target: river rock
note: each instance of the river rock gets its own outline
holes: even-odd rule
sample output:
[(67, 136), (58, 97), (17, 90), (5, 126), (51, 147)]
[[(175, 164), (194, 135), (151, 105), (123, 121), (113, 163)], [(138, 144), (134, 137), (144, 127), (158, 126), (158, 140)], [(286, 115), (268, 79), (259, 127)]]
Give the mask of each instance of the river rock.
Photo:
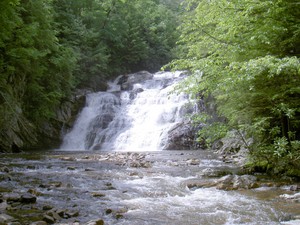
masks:
[(199, 165), (200, 164), (200, 160), (198, 159), (189, 159), (186, 161), (188, 165)]
[(36, 221), (36, 222), (29, 224), (32, 225), (47, 225), (47, 222), (43, 221)]
[(227, 175), (219, 179), (215, 182), (218, 189), (225, 190), (229, 190), (248, 189), (257, 188), (258, 186), (257, 181), (256, 183), (257, 179), (255, 176), (247, 175), (237, 176), (239, 175)]
[(10, 181), (13, 179), (7, 174), (0, 174), (0, 182), (3, 181)]
[(138, 93), (140, 93), (144, 91), (145, 90), (141, 88), (137, 88), (135, 89), (132, 91), (131, 91), (129, 96), (130, 100), (132, 100), (136, 97)]
[(56, 222), (54, 218), (48, 215), (44, 215), (43, 217), (43, 221), (44, 221), (48, 224), (54, 224)]
[(4, 196), (4, 197), (9, 204), (15, 202), (20, 202), (21, 200), (21, 195), (17, 193), (10, 193), (5, 195)]
[(12, 217), (6, 214), (0, 214), (0, 224), (7, 224), (7, 223), (15, 221), (15, 218)]
[(286, 194), (280, 195), (280, 199), (281, 198), (291, 201), (295, 202), (299, 202), (300, 204), (300, 192), (293, 194)]
[(69, 210), (71, 211), (66, 211), (65, 214), (67, 218), (75, 217), (79, 216), (79, 211), (75, 210)]
[(141, 71), (133, 74), (125, 75), (124, 75), (121, 77), (118, 83), (120, 86), (121, 84), (121, 90), (132, 90), (134, 84), (139, 83), (143, 81), (151, 79), (153, 76), (154, 75), (146, 71)]
[(28, 204), (35, 203), (37, 199), (37, 197), (29, 193), (25, 193), (21, 195), (21, 200), (20, 198), (21, 203), (26, 204)]
[(188, 180), (184, 182), (183, 181), (183, 185), (188, 187), (189, 189), (200, 188), (207, 188), (215, 186), (215, 183), (213, 181), (200, 179), (191, 179), (189, 180)]
[(92, 220), (86, 223), (85, 225), (104, 225), (104, 221), (101, 219), (95, 219), (97, 220)]
[(196, 142), (195, 139), (195, 134), (196, 132), (191, 123), (177, 123), (173, 128), (169, 130), (166, 137), (162, 141), (163, 150), (184, 150), (195, 149)]
[(49, 211), (45, 214), (51, 217), (56, 221), (62, 219), (60, 215), (54, 210), (51, 210)]
[(94, 192), (90, 194), (94, 197), (105, 197), (105, 194), (97, 192)]
[(0, 167), (0, 172), (8, 173), (12, 171), (12, 170), (7, 167), (7, 166), (4, 166)]

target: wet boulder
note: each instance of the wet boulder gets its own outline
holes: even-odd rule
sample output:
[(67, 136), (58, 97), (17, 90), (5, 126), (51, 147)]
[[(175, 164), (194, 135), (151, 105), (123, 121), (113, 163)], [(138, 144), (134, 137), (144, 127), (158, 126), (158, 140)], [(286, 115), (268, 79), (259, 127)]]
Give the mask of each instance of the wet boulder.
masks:
[(195, 149), (195, 143), (196, 145), (195, 138), (195, 131), (192, 125), (188, 123), (178, 123), (180, 124), (176, 124), (173, 128), (169, 130), (166, 138), (162, 141), (162, 145), (164, 150), (186, 150)]
[(257, 182), (256, 183), (257, 179), (255, 176), (249, 175), (244, 175), (240, 176), (236, 175), (227, 175), (219, 179), (215, 182), (216, 184), (216, 188), (218, 189), (225, 190), (229, 190), (248, 189), (256, 188), (259, 186)]
[(6, 200), (8, 204), (10, 204), (16, 202), (21, 202), (21, 195), (17, 193), (11, 193), (4, 195), (4, 197)]
[(293, 194), (286, 194), (280, 195), (280, 198), (282, 198), (289, 201), (296, 202), (300, 203), (300, 192)]
[(15, 218), (12, 217), (6, 214), (0, 214), (0, 224), (8, 224), (8, 223), (16, 221)]
[(37, 199), (38, 198), (34, 195), (29, 193), (25, 193), (21, 195), (20, 202), (24, 204), (29, 204), (36, 203)]
[(131, 91), (129, 96), (130, 100), (132, 100), (136, 97), (138, 93), (140, 93), (144, 91), (145, 90), (141, 88), (137, 88)]
[(47, 222), (43, 221), (36, 221), (36, 222), (29, 224), (32, 225), (47, 225)]
[(146, 71), (141, 71), (133, 74), (125, 75), (120, 79), (118, 84), (121, 85), (121, 90), (132, 90), (134, 85), (134, 84), (142, 82), (146, 80), (152, 79), (154, 75)]
[(86, 223), (86, 225), (104, 225), (104, 221), (101, 219), (95, 219), (97, 220), (92, 220)]

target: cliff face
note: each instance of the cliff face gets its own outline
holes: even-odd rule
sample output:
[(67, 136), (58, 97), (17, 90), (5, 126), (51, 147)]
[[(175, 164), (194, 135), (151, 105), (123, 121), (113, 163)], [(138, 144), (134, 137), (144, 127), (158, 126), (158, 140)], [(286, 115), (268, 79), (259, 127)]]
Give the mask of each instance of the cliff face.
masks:
[(34, 144), (28, 144), (23, 147), (26, 149), (49, 149), (58, 148), (61, 143), (64, 130), (72, 127), (77, 115), (84, 106), (85, 104), (86, 94), (90, 92), (86, 90), (79, 90), (72, 98), (68, 100), (61, 104), (61, 106), (57, 109), (55, 118), (45, 122), (41, 126), (37, 128), (37, 135), (38, 141)]
[(77, 115), (85, 103), (85, 95), (90, 91), (84, 90), (78, 90), (71, 97), (60, 104), (55, 113), (55, 117), (38, 125), (34, 124), (25, 118), (21, 109), (17, 111), (18, 115), (13, 114), (5, 121), (1, 121), (0, 140), (0, 152), (19, 152), (23, 150), (36, 149), (45, 149), (56, 148), (60, 145), (62, 137), (62, 132), (64, 127), (71, 127)]

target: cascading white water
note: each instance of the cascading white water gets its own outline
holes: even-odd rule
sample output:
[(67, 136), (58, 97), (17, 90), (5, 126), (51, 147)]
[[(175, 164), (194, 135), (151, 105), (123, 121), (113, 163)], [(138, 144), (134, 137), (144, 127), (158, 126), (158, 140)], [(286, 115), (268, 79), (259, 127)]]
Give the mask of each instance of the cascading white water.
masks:
[(92, 149), (110, 150), (131, 151), (151, 151), (163, 149), (169, 130), (186, 119), (185, 116), (189, 110), (188, 105), (189, 99), (186, 94), (169, 94), (176, 83), (183, 78), (182, 72), (160, 72), (155, 74), (152, 78), (133, 84), (132, 90), (128, 91), (119, 91), (120, 87), (117, 84), (118, 80), (111, 84), (111, 89), (107, 92), (102, 92), (91, 94), (87, 96), (87, 104), (80, 114), (72, 130), (65, 137), (61, 149), (77, 150)]

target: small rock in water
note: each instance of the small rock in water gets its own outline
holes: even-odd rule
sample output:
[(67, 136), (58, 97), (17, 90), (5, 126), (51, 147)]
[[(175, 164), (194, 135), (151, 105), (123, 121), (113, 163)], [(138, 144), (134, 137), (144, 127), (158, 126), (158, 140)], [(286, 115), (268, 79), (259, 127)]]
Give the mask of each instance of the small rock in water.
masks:
[(105, 194), (97, 192), (93, 192), (92, 195), (94, 197), (105, 197)]
[(21, 200), (21, 196), (19, 194), (15, 193), (11, 193), (9, 194), (4, 196), (5, 199), (6, 197), (6, 201), (9, 203), (16, 202), (20, 202)]
[(64, 161), (75, 161), (75, 159), (71, 157), (61, 157), (60, 159)]
[(26, 204), (28, 204), (35, 203), (37, 199), (37, 197), (29, 193), (23, 193), (25, 194), (21, 195), (21, 203)]
[(51, 217), (56, 221), (61, 219), (61, 218), (58, 213), (54, 210), (51, 210), (49, 211), (45, 214)]
[(14, 218), (6, 214), (0, 214), (0, 224), (6, 224), (15, 220)]
[(92, 220), (86, 223), (86, 225), (104, 225), (104, 221), (102, 219), (98, 219), (96, 220)]
[(121, 214), (116, 214), (115, 217), (117, 220), (122, 219), (124, 216)]
[(187, 160), (187, 163), (190, 165), (199, 165), (200, 164), (200, 160), (198, 159), (191, 159)]
[(12, 170), (7, 167), (8, 166), (2, 166), (4, 167), (0, 167), (0, 172), (3, 172), (8, 173), (12, 171)]
[(111, 209), (107, 209), (106, 212), (106, 214), (110, 214), (114, 211)]
[(47, 222), (43, 221), (36, 221), (36, 222), (29, 224), (32, 225), (47, 225)]
[(75, 210), (71, 210), (73, 211), (69, 211), (65, 212), (65, 214), (68, 218), (75, 217), (79, 216), (79, 211)]
[(29, 189), (27, 192), (31, 194), (36, 196), (40, 196), (41, 194), (41, 193), (34, 189)]
[(44, 215), (43, 217), (43, 221), (44, 221), (48, 224), (54, 224), (55, 223), (55, 219), (52, 217), (48, 215)]
[(70, 166), (66, 168), (68, 169), (66, 170), (75, 170), (76, 168), (72, 166)]
[(300, 202), (300, 191), (299, 193), (293, 194), (289, 195), (291, 194), (285, 194), (278, 196), (281, 198), (285, 198), (283, 199), (289, 200), (295, 202)]
[(45, 205), (45, 207), (44, 205), (42, 209), (45, 211), (53, 209), (53, 206), (47, 205)]
[(291, 191), (295, 191), (300, 190), (300, 186), (298, 185), (291, 185), (290, 189)]

